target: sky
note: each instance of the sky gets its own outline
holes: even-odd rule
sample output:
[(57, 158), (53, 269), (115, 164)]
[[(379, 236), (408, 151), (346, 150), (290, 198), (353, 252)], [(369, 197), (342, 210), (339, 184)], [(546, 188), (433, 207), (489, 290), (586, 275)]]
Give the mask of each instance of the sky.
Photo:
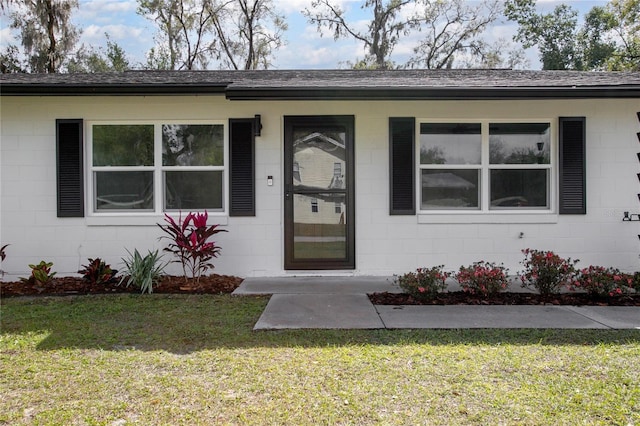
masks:
[[(311, 6), (311, 0), (273, 0), (280, 13), (284, 15), (289, 28), (284, 34), (287, 44), (276, 51), (272, 64), (274, 69), (324, 69), (347, 68), (346, 62), (363, 58), (366, 53), (362, 44), (346, 39), (335, 41), (331, 34), (319, 34), (315, 25), (309, 24), (300, 11)], [(131, 63), (135, 64), (145, 62), (145, 55), (154, 44), (155, 26), (153, 22), (136, 13), (137, 0), (79, 0), (79, 8), (74, 12), (73, 22), (82, 32), (79, 44), (98, 48), (106, 46), (105, 33), (125, 51)], [(503, 20), (495, 23), (485, 34), (485, 40), (492, 42), (500, 39), (511, 40), (516, 31), (516, 25)], [(363, 26), (366, 22), (367, 14), (360, 8), (363, 0), (335, 0), (341, 4), (349, 21), (356, 22)], [(19, 44), (19, 40), (9, 27), (9, 17), (3, 14), (0, 18), (0, 45), (2, 49), (9, 44)], [(578, 10), (581, 16), (595, 5), (605, 5), (607, 1), (585, 0), (565, 0), (564, 2)], [(411, 40), (407, 40), (396, 47), (392, 59), (399, 63), (405, 62), (411, 54)], [(526, 54), (530, 69), (540, 69), (540, 64), (536, 49), (528, 49)], [(552, 0), (538, 0), (539, 11), (550, 11), (561, 1)], [(472, 4), (477, 2), (469, 0)]]

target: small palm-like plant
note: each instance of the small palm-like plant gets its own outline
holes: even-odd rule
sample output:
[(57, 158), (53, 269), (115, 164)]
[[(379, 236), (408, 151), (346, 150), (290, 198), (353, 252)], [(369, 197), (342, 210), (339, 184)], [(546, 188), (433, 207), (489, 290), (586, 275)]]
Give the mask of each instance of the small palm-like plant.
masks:
[(158, 250), (153, 251), (149, 251), (147, 255), (143, 257), (135, 248), (133, 254), (127, 250), (129, 257), (122, 259), (125, 265), (126, 275), (121, 278), (119, 284), (125, 283), (128, 288), (131, 285), (140, 289), (142, 293), (152, 293), (154, 285), (158, 282), (163, 273), (166, 264), (161, 261), (162, 256), (158, 255)]

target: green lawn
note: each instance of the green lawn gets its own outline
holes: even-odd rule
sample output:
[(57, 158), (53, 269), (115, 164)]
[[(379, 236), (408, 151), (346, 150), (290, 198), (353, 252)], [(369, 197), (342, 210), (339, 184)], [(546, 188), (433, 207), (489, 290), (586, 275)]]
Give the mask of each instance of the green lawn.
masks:
[(268, 298), (219, 296), (112, 295), (102, 296), (2, 300), (0, 344), (0, 424), (95, 424), (114, 425), (137, 424), (328, 424), (444, 424), (519, 424), (532, 425), (567, 424), (640, 425), (640, 331), (557, 330), (339, 331), (332, 330), (255, 332), (251, 331)]

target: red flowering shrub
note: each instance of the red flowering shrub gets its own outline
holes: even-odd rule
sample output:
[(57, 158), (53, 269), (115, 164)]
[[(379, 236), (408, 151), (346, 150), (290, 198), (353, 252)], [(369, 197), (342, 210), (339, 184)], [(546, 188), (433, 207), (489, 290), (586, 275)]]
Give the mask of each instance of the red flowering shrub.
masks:
[(419, 268), (414, 272), (410, 272), (399, 276), (395, 276), (394, 283), (398, 285), (403, 291), (419, 300), (430, 300), (436, 297), (439, 292), (445, 290), (447, 286), (446, 281), (450, 274), (443, 271), (443, 265), (439, 265), (431, 268)]
[(189, 274), (193, 280), (198, 281), (202, 273), (214, 267), (212, 260), (219, 255), (221, 248), (213, 242), (208, 241), (210, 237), (220, 232), (228, 232), (225, 230), (217, 229), (218, 225), (213, 225), (207, 226), (208, 212), (202, 213), (188, 213), (183, 222), (181, 215), (177, 223), (169, 215), (165, 214), (166, 225), (157, 224), (167, 235), (160, 238), (167, 238), (172, 242), (163, 250), (172, 253), (179, 259), (175, 261), (181, 263), (186, 281)]
[(572, 286), (572, 289), (581, 289), (593, 296), (604, 297), (608, 296), (612, 297), (621, 295), (629, 290), (633, 285), (633, 280), (632, 276), (623, 273), (616, 268), (597, 266), (590, 266), (581, 270)]
[(525, 269), (519, 273), (523, 287), (532, 287), (538, 291), (541, 295), (546, 296), (558, 293), (563, 287), (567, 287), (571, 285), (575, 279), (576, 270), (575, 267), (579, 260), (565, 259), (550, 251), (542, 251), (527, 248), (521, 251), (525, 255), (525, 259), (522, 263)]
[(636, 272), (632, 274), (632, 280), (629, 286), (637, 292), (640, 293), (640, 272)]
[(467, 267), (461, 266), (458, 272), (454, 277), (460, 284), (464, 291), (473, 294), (480, 294), (485, 296), (494, 294), (506, 289), (509, 285), (509, 281), (507, 277), (508, 270), (502, 265), (497, 265), (491, 262), (480, 261), (472, 264), (474, 265)]

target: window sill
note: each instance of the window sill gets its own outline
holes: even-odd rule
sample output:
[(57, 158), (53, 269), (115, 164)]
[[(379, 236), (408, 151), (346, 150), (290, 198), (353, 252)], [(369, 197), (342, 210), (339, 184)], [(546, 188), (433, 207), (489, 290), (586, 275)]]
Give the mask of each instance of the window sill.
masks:
[[(124, 214), (116, 215), (113, 214), (109, 215), (101, 215), (89, 216), (84, 219), (87, 226), (138, 226), (142, 227), (149, 226), (155, 226), (158, 224), (165, 224), (164, 215), (151, 214), (147, 215), (130, 215)], [(207, 224), (210, 225), (216, 224), (224, 226), (228, 224), (228, 215), (225, 213), (209, 213)], [(180, 215), (177, 213), (169, 215), (177, 221)], [(183, 213), (182, 215), (183, 219), (187, 213)]]
[(458, 212), (440, 213), (418, 213), (418, 224), (533, 224), (558, 223), (558, 214), (549, 212), (539, 213), (531, 213), (511, 212), (507, 213), (467, 212), (462, 213)]

